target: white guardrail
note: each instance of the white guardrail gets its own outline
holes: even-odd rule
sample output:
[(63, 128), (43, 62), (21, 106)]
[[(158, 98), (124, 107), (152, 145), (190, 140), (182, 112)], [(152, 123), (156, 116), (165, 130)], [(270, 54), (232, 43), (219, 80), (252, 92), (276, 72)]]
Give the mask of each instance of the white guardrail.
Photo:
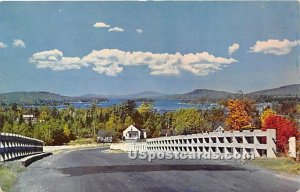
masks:
[(36, 139), (31, 138), (15, 134), (7, 133), (0, 133), (0, 162), (3, 161), (13, 160), (16, 159), (30, 155), (39, 153), (43, 152), (43, 141)]
[(119, 149), (127, 152), (130, 151), (168, 151), (191, 152), (199, 152), (206, 153), (210, 152), (215, 153), (225, 154), (232, 153), (230, 154), (238, 153), (242, 155), (249, 154), (254, 154), (255, 157), (260, 157), (264, 156), (274, 158), (272, 157), (276, 157), (276, 129), (267, 129), (266, 131), (258, 130), (229, 131), (221, 132), (212, 132), (199, 134), (183, 135), (147, 139), (146, 142), (128, 142), (112, 144), (110, 149)]

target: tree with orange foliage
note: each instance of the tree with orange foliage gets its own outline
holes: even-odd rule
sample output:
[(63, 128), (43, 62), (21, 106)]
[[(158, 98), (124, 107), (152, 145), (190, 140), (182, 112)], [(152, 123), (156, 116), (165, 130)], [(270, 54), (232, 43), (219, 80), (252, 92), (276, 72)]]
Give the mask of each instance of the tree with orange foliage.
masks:
[(275, 115), (276, 113), (276, 112), (269, 108), (268, 108), (266, 109), (265, 109), (260, 117), (261, 122), (261, 126), (264, 127), (265, 127), (265, 122), (266, 118), (270, 116), (271, 115)]
[(229, 114), (226, 120), (226, 124), (232, 129), (237, 130), (241, 129), (241, 128), (252, 124), (252, 113), (254, 109), (253, 105), (254, 106), (252, 101), (244, 99), (229, 99), (227, 103), (227, 107), (229, 110)]
[(296, 136), (297, 133), (297, 129), (295, 124), (287, 119), (281, 116), (277, 115), (269, 115), (265, 120), (264, 127), (263, 125), (262, 130), (271, 129), (276, 129), (276, 143), (277, 151), (287, 153), (288, 151), (288, 141), (290, 137)]

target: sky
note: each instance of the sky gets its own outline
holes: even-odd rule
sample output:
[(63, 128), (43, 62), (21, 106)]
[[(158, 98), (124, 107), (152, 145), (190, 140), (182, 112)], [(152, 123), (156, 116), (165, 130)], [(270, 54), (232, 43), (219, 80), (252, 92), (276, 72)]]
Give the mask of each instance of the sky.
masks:
[(291, 84), (300, 83), (299, 55), (300, 47), (299, 27), (300, 23), (299, 2), (288, 2), (0, 2), (0, 93), (18, 91), (47, 91), (71, 96), (89, 94), (114, 94), (119, 95), (135, 93), (145, 91), (155, 91), (165, 93), (182, 93), (204, 88), (234, 92), (242, 91), (248, 92)]

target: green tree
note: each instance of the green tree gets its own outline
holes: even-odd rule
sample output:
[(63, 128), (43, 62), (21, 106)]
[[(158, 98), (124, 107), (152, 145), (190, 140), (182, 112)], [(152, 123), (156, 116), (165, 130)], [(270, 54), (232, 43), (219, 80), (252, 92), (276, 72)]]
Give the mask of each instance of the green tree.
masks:
[(17, 127), (17, 131), (16, 129), (15, 133), (26, 136), (31, 137), (32, 137), (32, 130), (30, 126), (28, 126), (30, 125), (26, 123), (22, 123), (19, 125), (17, 124), (13, 125)]
[(127, 116), (125, 120), (124, 126), (125, 128), (129, 126), (134, 124), (134, 122), (130, 116)]
[(123, 119), (123, 120), (128, 116), (133, 116), (134, 112), (135, 114), (136, 108), (137, 106), (135, 101), (133, 100), (128, 100), (124, 102), (121, 107), (121, 112), (122, 112), (121, 116)]
[(152, 117), (149, 117), (147, 121), (144, 123), (143, 128), (147, 130), (147, 133), (149, 137), (155, 137), (155, 135), (153, 135), (156, 130), (155, 121), (156, 120)]
[(9, 123), (7, 122), (5, 122), (3, 128), (3, 132), (7, 133), (11, 133), (12, 131), (13, 126)]
[(106, 128), (107, 130), (112, 132), (115, 133), (118, 131), (122, 131), (123, 127), (121, 120), (117, 115), (113, 114), (112, 114), (109, 119), (107, 123), (106, 124)]
[(208, 125), (205, 119), (201, 116), (200, 112), (195, 109), (179, 109), (181, 110), (177, 110), (174, 114), (174, 121), (173, 123), (177, 134), (181, 134), (196, 133), (201, 131), (205, 131), (208, 129)]
[(65, 124), (63, 132), (66, 137), (69, 138), (71, 134), (71, 132), (69, 128), (68, 124)]
[(50, 118), (48, 114), (48, 111), (47, 110), (43, 110), (40, 115), (40, 120), (41, 122), (48, 121)]
[(153, 109), (153, 105), (151, 103), (147, 102), (144, 102), (139, 106), (138, 111), (141, 115), (145, 115), (151, 113)]

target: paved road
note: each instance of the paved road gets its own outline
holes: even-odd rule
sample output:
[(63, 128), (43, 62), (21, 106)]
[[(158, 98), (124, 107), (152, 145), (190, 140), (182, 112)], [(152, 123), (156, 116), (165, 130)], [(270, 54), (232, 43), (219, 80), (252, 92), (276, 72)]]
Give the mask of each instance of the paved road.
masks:
[(162, 191), (166, 192), (177, 191), (185, 191), (189, 192), (196, 191), (220, 191), (224, 192), (229, 191), (241, 191), (246, 192), (261, 191), (259, 192), (268, 191), (288, 192), (297, 191), (300, 185), (294, 181), (284, 179), (276, 176), (266, 171), (247, 165), (242, 165), (236, 162), (231, 162), (207, 160), (157, 160), (150, 162), (143, 160), (130, 160), (126, 154), (105, 153), (103, 149), (90, 149), (63, 153), (45, 158), (32, 164), (21, 175), (14, 190), (18, 192), (94, 192), (106, 191), (108, 192), (123, 191), (133, 192)]

